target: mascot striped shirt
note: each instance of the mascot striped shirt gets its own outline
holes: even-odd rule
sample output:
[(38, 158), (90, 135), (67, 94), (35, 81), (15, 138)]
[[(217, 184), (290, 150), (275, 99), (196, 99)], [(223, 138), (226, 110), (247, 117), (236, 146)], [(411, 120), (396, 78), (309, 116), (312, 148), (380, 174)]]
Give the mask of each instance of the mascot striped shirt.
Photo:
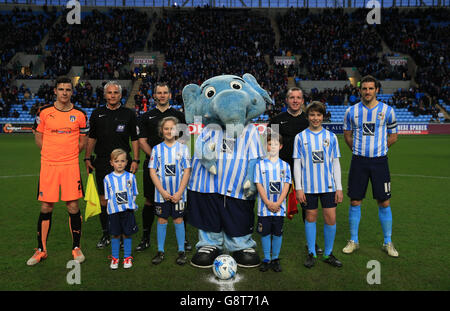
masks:
[(239, 199), (247, 199), (244, 194), (243, 184), (247, 173), (248, 165), (250, 160), (255, 160), (259, 158), (263, 158), (265, 154), (262, 148), (259, 132), (255, 125), (249, 123), (244, 129), (241, 135), (236, 138), (232, 137), (227, 137), (223, 131), (219, 133), (218, 142), (219, 154), (217, 174), (219, 190), (219, 193), (223, 195)]

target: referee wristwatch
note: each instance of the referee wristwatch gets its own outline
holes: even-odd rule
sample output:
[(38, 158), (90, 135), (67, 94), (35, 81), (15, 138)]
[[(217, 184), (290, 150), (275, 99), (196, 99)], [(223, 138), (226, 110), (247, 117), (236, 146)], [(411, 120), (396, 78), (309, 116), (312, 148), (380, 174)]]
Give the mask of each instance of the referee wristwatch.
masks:
[(140, 160), (133, 159), (132, 162), (137, 162), (135, 163), (140, 164)]
[(91, 161), (91, 159), (89, 158), (84, 158), (84, 161), (88, 161), (87, 160)]

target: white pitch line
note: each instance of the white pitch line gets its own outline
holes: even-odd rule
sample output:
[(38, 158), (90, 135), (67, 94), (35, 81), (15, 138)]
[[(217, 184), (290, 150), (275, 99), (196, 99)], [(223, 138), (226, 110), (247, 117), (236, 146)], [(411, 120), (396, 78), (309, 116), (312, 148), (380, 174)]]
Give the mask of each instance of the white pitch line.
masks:
[(0, 178), (15, 178), (30, 177), (37, 177), (40, 175), (38, 174), (28, 174), (26, 175), (15, 175), (7, 176), (9, 175), (0, 176)]
[(391, 176), (406, 177), (412, 177), (423, 178), (440, 179), (450, 179), (450, 177), (448, 176), (433, 176), (423, 175), (405, 174), (391, 174)]

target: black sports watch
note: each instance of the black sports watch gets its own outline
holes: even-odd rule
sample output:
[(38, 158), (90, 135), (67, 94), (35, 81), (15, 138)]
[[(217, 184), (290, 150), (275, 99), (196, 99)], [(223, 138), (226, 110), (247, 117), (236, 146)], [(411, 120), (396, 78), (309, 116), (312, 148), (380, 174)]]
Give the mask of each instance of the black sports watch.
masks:
[(140, 164), (140, 160), (133, 159), (132, 162), (137, 162), (135, 163)]

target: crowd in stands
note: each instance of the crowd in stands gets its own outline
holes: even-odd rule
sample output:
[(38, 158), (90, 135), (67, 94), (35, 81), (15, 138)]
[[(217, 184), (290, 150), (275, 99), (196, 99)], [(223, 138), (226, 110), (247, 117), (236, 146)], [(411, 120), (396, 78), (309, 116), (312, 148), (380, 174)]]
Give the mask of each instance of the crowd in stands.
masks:
[(47, 45), (50, 53), (45, 60), (46, 70), (43, 77), (52, 78), (67, 73), (72, 66), (83, 66), (83, 77), (87, 79), (131, 79), (132, 74), (128, 68), (130, 62), (129, 54), (144, 47), (145, 41), (149, 30), (150, 20), (147, 13), (133, 9), (112, 9), (107, 14), (94, 10), (82, 19), (81, 24), (69, 24), (64, 20), (53, 26)]
[(449, 58), (450, 26), (448, 22), (448, 9), (429, 8), (424, 10), (413, 10), (401, 11), (397, 9), (383, 10), (383, 23), (377, 29), (383, 39), (392, 50), (402, 53), (409, 54), (414, 60), (418, 68), (416, 73), (415, 80), (419, 85), (419, 91), (428, 93), (433, 97), (443, 98), (448, 97), (448, 90), (450, 78), (449, 70), (450, 66)]
[[(152, 39), (148, 44), (153, 50), (158, 50), (165, 54), (166, 63), (160, 79), (171, 83), (176, 98), (185, 85), (191, 83), (200, 84), (207, 79), (213, 76), (226, 73), (242, 76), (245, 72), (253, 74), (258, 81), (272, 79), (283, 81), (283, 77), (276, 77), (268, 73), (268, 65), (265, 60), (264, 55), (270, 52), (274, 44), (274, 33), (268, 18), (259, 16), (255, 14), (251, 14), (249, 10), (236, 10), (199, 8), (191, 12), (179, 10), (165, 11), (162, 17), (156, 25), (156, 31)], [(277, 84), (277, 82), (270, 81), (269, 83)]]
[(39, 46), (40, 42), (47, 33), (57, 18), (56, 9), (49, 11), (43, 11), (36, 14), (30, 9), (21, 9), (15, 8), (7, 13), (0, 14), (0, 66), (4, 67), (17, 52), (23, 52), (27, 54), (38, 54), (42, 51)]
[[(83, 66), (82, 81), (74, 91), (74, 100), (84, 107), (96, 107), (104, 103), (102, 88), (94, 89), (86, 80), (143, 79), (139, 91), (134, 97), (137, 111), (142, 112), (153, 107), (152, 90), (157, 81), (167, 81), (171, 85), (173, 104), (183, 111), (182, 90), (185, 85), (192, 83), (200, 84), (210, 77), (221, 74), (233, 74), (241, 76), (245, 73), (253, 74), (262, 87), (267, 89), (275, 104), (268, 106), (266, 114), (271, 116), (285, 109), (285, 94), (289, 79), (299, 80), (348, 80), (344, 67), (357, 68), (361, 76), (371, 74), (381, 80), (407, 80), (414, 78), (419, 86), (411, 92), (427, 94), (428, 100), (413, 98), (409, 91), (400, 91), (391, 99), (394, 106), (405, 106), (415, 114), (434, 113), (434, 106), (441, 100), (448, 103), (450, 98), (449, 55), (448, 47), (450, 28), (445, 10), (436, 9), (414, 10), (383, 9), (383, 23), (375, 27), (366, 23), (367, 9), (359, 9), (350, 13), (341, 9), (326, 9), (320, 12), (303, 9), (290, 9), (276, 17), (280, 39), (278, 48), (275, 48), (275, 33), (270, 19), (259, 12), (246, 9), (223, 9), (197, 8), (192, 10), (174, 9), (163, 10), (160, 18), (155, 13), (150, 17), (146, 12), (133, 9), (112, 9), (104, 13), (96, 10), (83, 13), (81, 25), (70, 25), (63, 19), (58, 23), (54, 23), (61, 12), (46, 9), (38, 14), (27, 9), (16, 9), (7, 14), (0, 14), (0, 32), (7, 39), (0, 42), (0, 62), (1, 78), (0, 85), (3, 101), (1, 113), (5, 114), (11, 101), (10, 94), (14, 92), (10, 84), (12, 78), (24, 78), (13, 68), (4, 66), (16, 52), (21, 50), (27, 53), (44, 53), (45, 73), (31, 78), (54, 78), (68, 73), (72, 66)], [(305, 94), (306, 100), (320, 100), (331, 105), (352, 104), (358, 99), (358, 91), (352, 87), (341, 89), (312, 90), (310, 94)], [(139, 66), (130, 71), (130, 54), (143, 48), (164, 53), (165, 62), (160, 73), (156, 66)], [(406, 65), (391, 66), (387, 58), (403, 53), (411, 55), (418, 66), (415, 76), (411, 78)], [(287, 56), (298, 55), (299, 64), (290, 66), (274, 64), (274, 56)], [(40, 91), (45, 103), (53, 101), (53, 86), (43, 85)], [(39, 43), (48, 31), (49, 35), (45, 51), (39, 51)], [(381, 55), (382, 39), (393, 53)], [(156, 30), (151, 38), (146, 41), (153, 22)]]
[(281, 36), (280, 41), (280, 50), (287, 53), (299, 55), (299, 66), (305, 69), (305, 74), (300, 78), (310, 80), (347, 80), (347, 75), (341, 67), (361, 67), (378, 62), (377, 53), (381, 51), (381, 41), (374, 28), (367, 25), (365, 16), (367, 12), (358, 10), (351, 14), (345, 13), (343, 9), (327, 9), (320, 13), (313, 13), (307, 9), (292, 9), (277, 18)]

